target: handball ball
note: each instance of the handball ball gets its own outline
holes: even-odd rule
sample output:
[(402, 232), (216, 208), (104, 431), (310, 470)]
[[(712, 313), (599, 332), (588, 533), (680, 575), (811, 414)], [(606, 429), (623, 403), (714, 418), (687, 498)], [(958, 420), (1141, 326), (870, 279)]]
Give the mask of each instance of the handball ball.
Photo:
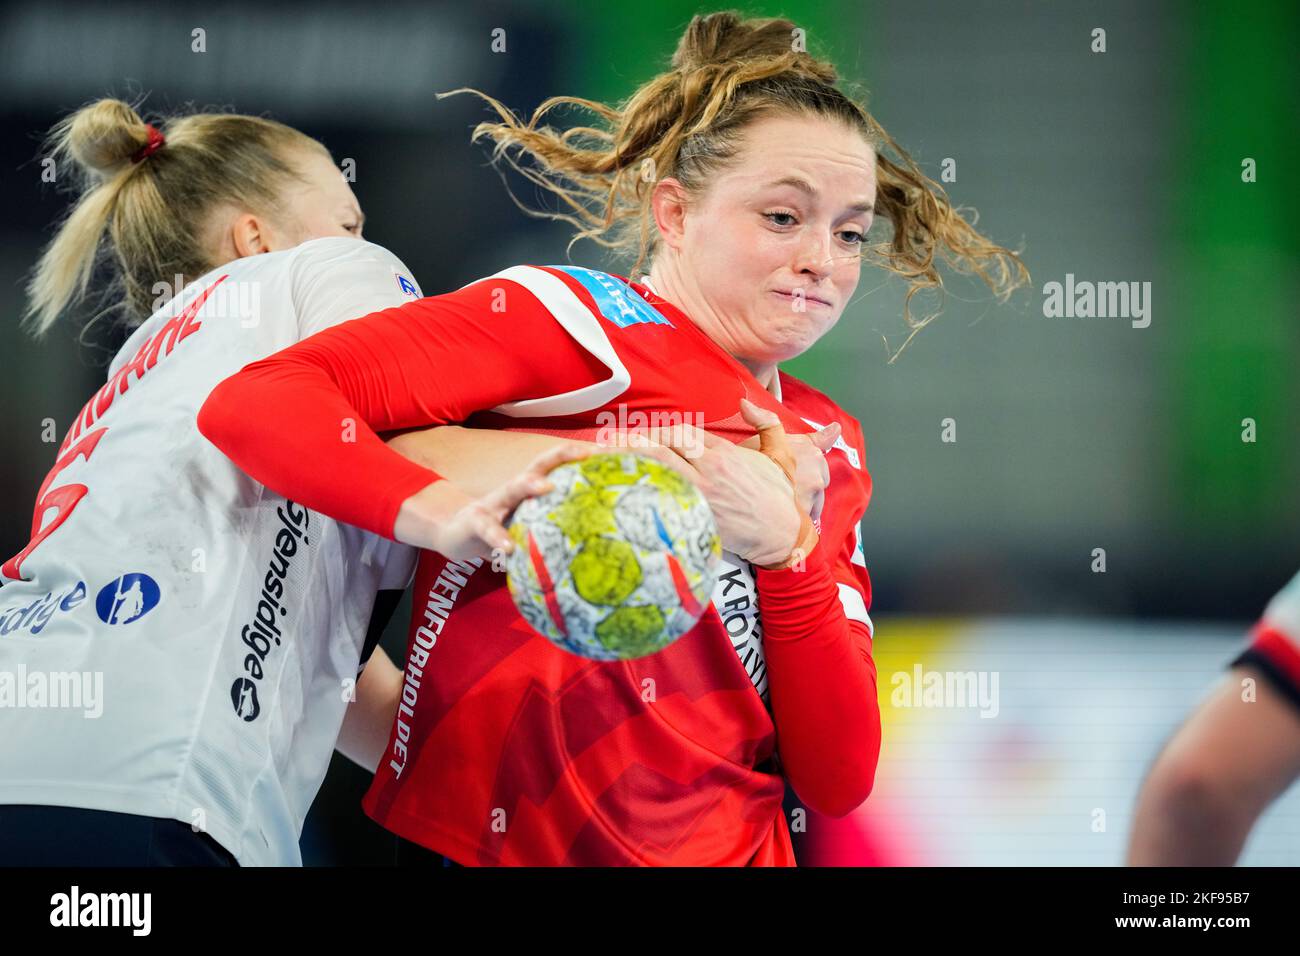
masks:
[(516, 546), (505, 562), (510, 593), (524, 620), (559, 647), (586, 658), (607, 661), (640, 658), (663, 649), (691, 629), (710, 603), (721, 546), (716, 524), (706, 501), (689, 480), (651, 458), (625, 453), (601, 453), (553, 468), (548, 475), (553, 491), (521, 502), (507, 526)]

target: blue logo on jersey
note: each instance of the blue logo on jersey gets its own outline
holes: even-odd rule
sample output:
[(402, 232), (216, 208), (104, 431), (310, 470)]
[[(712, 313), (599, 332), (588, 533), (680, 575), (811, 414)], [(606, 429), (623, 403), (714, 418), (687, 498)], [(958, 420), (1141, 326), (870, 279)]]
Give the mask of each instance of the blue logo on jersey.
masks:
[(239, 678), (234, 681), (231, 688), (231, 699), (236, 714), (246, 722), (254, 721), (260, 713), (260, 705), (255, 684), (247, 678)]
[(98, 617), (106, 624), (117, 625), (130, 623), (145, 615), (158, 604), (160, 597), (160, 588), (153, 578), (141, 573), (128, 573), (108, 583), (98, 593), (95, 604)]
[(658, 324), (675, 328), (670, 321), (628, 286), (606, 273), (578, 267), (564, 266), (551, 266), (566, 273), (579, 281), (593, 297), (602, 316), (620, 328), (636, 324)]
[(419, 292), (412, 280), (400, 274), (394, 273), (395, 277), (402, 293), (412, 298), (419, 298)]

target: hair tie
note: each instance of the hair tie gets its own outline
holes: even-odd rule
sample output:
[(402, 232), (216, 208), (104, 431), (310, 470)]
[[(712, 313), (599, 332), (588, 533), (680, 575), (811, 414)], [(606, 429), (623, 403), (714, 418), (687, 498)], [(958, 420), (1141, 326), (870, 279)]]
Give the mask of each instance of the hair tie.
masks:
[(131, 158), (132, 165), (139, 163), (162, 147), (166, 141), (164, 135), (151, 124), (147, 124), (148, 138), (147, 143), (134, 153)]

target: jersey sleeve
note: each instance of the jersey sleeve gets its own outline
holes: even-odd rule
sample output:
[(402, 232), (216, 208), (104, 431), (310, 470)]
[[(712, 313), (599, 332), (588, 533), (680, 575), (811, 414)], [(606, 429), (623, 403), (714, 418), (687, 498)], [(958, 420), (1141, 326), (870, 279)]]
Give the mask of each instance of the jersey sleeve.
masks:
[(577, 406), (597, 407), (627, 384), (601, 347), (599, 322), (574, 293), (548, 305), (545, 300), (554, 290), (527, 267), (517, 267), (451, 293), (412, 301), (334, 326), (242, 370), (214, 389), (199, 414), (199, 429), (238, 466), (267, 487), (328, 516), (390, 537), (401, 502), (440, 477), (387, 447), (377, 432), (461, 422), (475, 412), (517, 403), (542, 402), (550, 413), (561, 413), (566, 395)]
[(1297, 574), (1269, 604), (1251, 632), (1247, 646), (1232, 662), (1231, 666), (1252, 665), (1264, 673), (1296, 706), (1300, 708), (1300, 574)]
[[(872, 596), (870, 577), (866, 563), (862, 537), (861, 524), (870, 495), (870, 476), (863, 471), (867, 491), (866, 500), (852, 517), (852, 533), (841, 539), (835, 558), (833, 569), (843, 610), (847, 619), (861, 624), (865, 627), (869, 640), (874, 634), (874, 627), (869, 614)], [(865, 469), (866, 453), (860, 425), (850, 415), (843, 418), (850, 423), (855, 434), (847, 439), (853, 443), (843, 449), (846, 454), (852, 449), (851, 459)], [(869, 655), (871, 647), (869, 642), (866, 649)], [(843, 435), (839, 442), (846, 441)]]
[(869, 617), (870, 585), (860, 548), (859, 511), (842, 541), (820, 540), (801, 569), (756, 570), (770, 695), (782, 766), (795, 791), (810, 809), (829, 816), (843, 816), (859, 805), (872, 789), (881, 741), (876, 667), (872, 658), (872, 631)]

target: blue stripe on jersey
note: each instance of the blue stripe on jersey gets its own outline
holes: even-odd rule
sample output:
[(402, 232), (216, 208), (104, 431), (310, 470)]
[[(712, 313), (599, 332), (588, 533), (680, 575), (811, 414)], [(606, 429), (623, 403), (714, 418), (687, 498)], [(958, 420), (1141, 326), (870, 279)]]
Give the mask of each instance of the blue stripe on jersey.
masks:
[(635, 324), (653, 323), (673, 327), (670, 321), (646, 301), (617, 279), (605, 273), (585, 268), (569, 266), (549, 266), (566, 273), (579, 281), (593, 297), (602, 316), (620, 328)]

